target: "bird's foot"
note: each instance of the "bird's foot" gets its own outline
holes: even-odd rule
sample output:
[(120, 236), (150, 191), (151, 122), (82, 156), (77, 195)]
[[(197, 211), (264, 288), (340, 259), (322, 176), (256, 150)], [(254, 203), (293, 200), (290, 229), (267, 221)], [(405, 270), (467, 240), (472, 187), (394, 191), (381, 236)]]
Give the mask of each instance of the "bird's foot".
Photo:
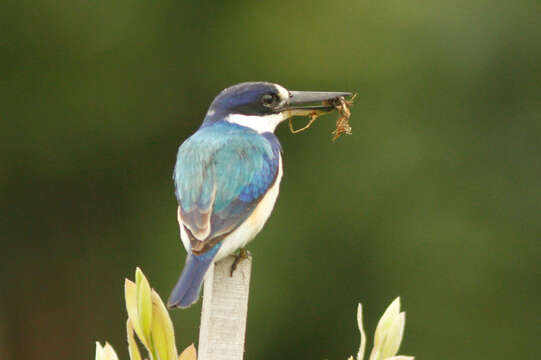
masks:
[(241, 248), (235, 256), (235, 259), (231, 266), (230, 272), (230, 276), (232, 277), (234, 272), (239, 264), (244, 260), (249, 258), (251, 255), (250, 251), (247, 250), (243, 248)]

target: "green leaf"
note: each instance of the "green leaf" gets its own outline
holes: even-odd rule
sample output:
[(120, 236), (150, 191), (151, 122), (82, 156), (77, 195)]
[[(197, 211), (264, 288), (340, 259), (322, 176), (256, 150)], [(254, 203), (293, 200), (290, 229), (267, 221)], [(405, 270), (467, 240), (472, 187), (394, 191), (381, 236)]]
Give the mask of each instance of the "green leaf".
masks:
[(106, 342), (104, 347), (102, 347), (100, 343), (96, 341), (96, 351), (95, 360), (118, 360), (118, 356), (113, 348), (110, 344)]
[(134, 335), (134, 331), (131, 319), (128, 318), (126, 325), (127, 332), (128, 348), (129, 352), (130, 360), (141, 360), (142, 358), (138, 347), (136, 343)]
[(96, 342), (95, 360), (105, 360), (105, 357), (103, 348), (99, 342)]
[(361, 338), (360, 341), (360, 346), (359, 351), (357, 355), (357, 360), (362, 360), (364, 357), (365, 350), (366, 344), (366, 336), (363, 325), (362, 310), (362, 306), (360, 302), (358, 305), (357, 320)]
[(105, 359), (108, 360), (119, 360), (117, 355), (113, 347), (107, 342), (106, 343), (104, 349)]
[(152, 341), (160, 359), (161, 360), (176, 360), (178, 356), (175, 341), (174, 331), (172, 322), (166, 307), (156, 291), (153, 290), (151, 295), (152, 297), (153, 317), (152, 330)]
[(393, 324), (400, 311), (400, 299), (398, 296), (388, 307), (380, 319), (377, 326), (374, 338), (374, 343), (372, 351), (370, 355), (370, 360), (379, 360), (384, 358), (381, 355), (383, 346), (385, 341), (388, 334), (389, 329)]
[(151, 338), (150, 337), (152, 326), (152, 309), (151, 290), (150, 285), (148, 281), (140, 269), (141, 268), (136, 268), (136, 283), (137, 305), (137, 310), (139, 321), (139, 325), (147, 341)]
[(150, 347), (145, 337), (140, 324), (138, 312), (137, 297), (136, 288), (136, 284), (126, 278), (124, 287), (125, 291), (125, 296), (126, 308), (128, 315), (134, 330), (140, 340), (147, 349)]
[(393, 323), (389, 329), (386, 337), (381, 349), (381, 354), (383, 359), (386, 359), (395, 355), (398, 351), (402, 340), (405, 323), (405, 313), (401, 312), (395, 319)]

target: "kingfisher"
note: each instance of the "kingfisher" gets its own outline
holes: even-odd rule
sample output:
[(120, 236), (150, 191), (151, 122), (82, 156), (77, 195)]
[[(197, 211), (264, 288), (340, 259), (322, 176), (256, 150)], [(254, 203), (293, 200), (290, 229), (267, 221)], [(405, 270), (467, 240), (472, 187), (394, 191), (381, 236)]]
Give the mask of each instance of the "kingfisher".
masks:
[(176, 196), (178, 204), (177, 217), (180, 229), (180, 238), (188, 254), (182, 273), (171, 294), (167, 304), (171, 308), (187, 308), (198, 300), (201, 286), (210, 265), (246, 246), (260, 231), (271, 214), (279, 192), (279, 187), (283, 173), (281, 144), (274, 134), (275, 127), (292, 116), (303, 116), (326, 113), (335, 110), (332, 101), (340, 97), (351, 96), (350, 92), (290, 91), (278, 84), (267, 82), (245, 82), (226, 88), (213, 100), (199, 129), (180, 145), (177, 155), (173, 175)]

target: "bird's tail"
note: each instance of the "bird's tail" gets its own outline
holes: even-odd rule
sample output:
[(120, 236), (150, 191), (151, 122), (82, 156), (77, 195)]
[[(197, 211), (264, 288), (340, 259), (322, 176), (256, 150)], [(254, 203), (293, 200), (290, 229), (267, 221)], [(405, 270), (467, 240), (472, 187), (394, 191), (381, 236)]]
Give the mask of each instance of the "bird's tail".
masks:
[(201, 255), (189, 254), (183, 270), (168, 300), (167, 305), (170, 308), (178, 307), (179, 308), (185, 308), (190, 306), (198, 300), (201, 287), (204, 277), (210, 265), (213, 261), (220, 247), (221, 243), (218, 243), (207, 252)]

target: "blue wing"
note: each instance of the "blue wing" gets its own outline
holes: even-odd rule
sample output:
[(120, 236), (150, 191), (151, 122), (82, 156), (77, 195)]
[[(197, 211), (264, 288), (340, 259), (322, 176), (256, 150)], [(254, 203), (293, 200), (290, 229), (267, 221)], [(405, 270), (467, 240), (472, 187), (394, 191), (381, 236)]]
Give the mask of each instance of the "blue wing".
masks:
[(181, 145), (178, 152), (174, 173), (175, 192), (180, 208), (181, 219), (190, 237), (192, 252), (199, 253), (206, 251), (214, 244), (241, 224), (251, 213), (257, 205), (258, 201), (274, 183), (278, 172), (281, 147), (276, 137), (271, 133), (260, 134), (248, 128), (224, 122), (219, 122), (201, 128)]

